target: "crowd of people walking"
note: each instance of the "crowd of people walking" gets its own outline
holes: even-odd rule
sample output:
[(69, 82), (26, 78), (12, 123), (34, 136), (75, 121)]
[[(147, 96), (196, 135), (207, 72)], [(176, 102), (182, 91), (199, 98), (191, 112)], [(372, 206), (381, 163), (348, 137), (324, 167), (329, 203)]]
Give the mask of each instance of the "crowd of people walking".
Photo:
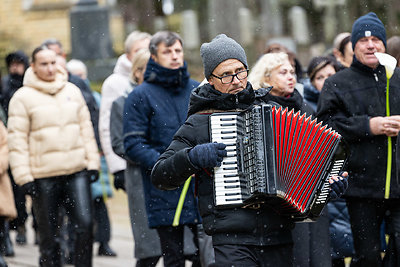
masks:
[[(303, 68), (292, 51), (278, 43), (270, 44), (254, 65), (248, 63), (245, 51), (237, 41), (222, 33), (202, 45), (199, 52), (202, 60), (205, 80), (201, 83), (191, 78), (184, 56), (184, 42), (177, 32), (160, 31), (153, 34), (136, 31), (129, 34), (124, 45), (124, 52), (118, 59), (113, 72), (102, 84), (101, 94), (92, 90), (85, 64), (77, 59), (68, 60), (61, 44), (57, 39), (48, 39), (34, 49), (30, 58), (22, 51), (11, 52), (5, 59), (9, 73), (2, 78), (0, 105), (0, 267), (7, 266), (6, 258), (16, 256), (12, 246), (26, 244), (26, 223), (28, 215), (32, 216), (35, 239), (40, 251), (39, 266), (92, 266), (93, 242), (99, 242), (98, 256), (117, 257), (110, 244), (112, 227), (107, 208), (107, 199), (113, 196), (113, 187), (126, 193), (134, 242), (134, 256), (138, 267), (156, 266), (162, 257), (164, 266), (184, 266), (188, 260), (194, 266), (316, 266), (337, 267), (345, 266), (345, 258), (351, 258), (351, 266), (400, 266), (400, 199), (398, 134), (400, 130), (400, 72), (397, 67), (390, 73), (374, 53), (390, 53), (400, 66), (400, 37), (394, 36), (387, 40), (385, 26), (373, 12), (356, 19), (351, 32), (339, 33), (330, 51), (310, 59), (307, 68)], [(214, 202), (214, 168), (222, 165), (229, 152), (224, 144), (210, 141), (209, 116), (214, 113), (242, 111), (264, 104), (280, 106), (322, 121), (341, 135), (348, 158), (343, 172), (329, 177), (329, 202), (315, 222), (297, 222), (266, 202), (242, 207), (217, 208)], [(17, 231), (15, 242), (10, 239), (9, 230)], [(27, 210), (27, 195), (32, 199), (32, 210)]]

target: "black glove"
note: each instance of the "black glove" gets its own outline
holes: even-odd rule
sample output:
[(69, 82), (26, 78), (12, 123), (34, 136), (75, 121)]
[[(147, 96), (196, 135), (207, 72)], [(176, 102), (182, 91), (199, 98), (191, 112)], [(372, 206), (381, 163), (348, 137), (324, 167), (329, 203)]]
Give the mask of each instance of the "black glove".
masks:
[(334, 178), (330, 178), (330, 188), (331, 186), (330, 194), (330, 198), (333, 199), (337, 199), (341, 197), (344, 192), (345, 192), (348, 186), (348, 182), (347, 175), (345, 177), (343, 176), (337, 176), (335, 177), (339, 179), (336, 182)]
[(30, 195), (32, 197), (36, 197), (38, 193), (34, 181), (33, 181), (26, 183), (21, 186), (21, 191), (26, 195)]
[(87, 173), (90, 183), (96, 182), (99, 178), (99, 171), (97, 170), (87, 170)]
[(125, 186), (125, 182), (124, 169), (113, 174), (114, 176), (114, 186), (116, 190), (121, 189), (125, 191), (126, 191)]
[(222, 143), (207, 143), (203, 144), (197, 145), (189, 151), (188, 155), (191, 162), (196, 166), (200, 168), (210, 168), (218, 166), (221, 166), (221, 161), (222, 163), (223, 157), (227, 157), (226, 145)]

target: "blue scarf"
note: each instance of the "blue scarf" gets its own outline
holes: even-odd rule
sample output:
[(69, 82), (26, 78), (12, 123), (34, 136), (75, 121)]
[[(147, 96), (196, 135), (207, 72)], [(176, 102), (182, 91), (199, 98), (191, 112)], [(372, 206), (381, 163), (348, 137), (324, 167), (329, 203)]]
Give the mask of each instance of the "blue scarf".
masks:
[(177, 93), (184, 90), (189, 80), (190, 75), (187, 69), (187, 65), (185, 61), (183, 66), (177, 69), (172, 69), (166, 68), (156, 63), (151, 57), (148, 62), (144, 76), (144, 80), (149, 83), (156, 84), (166, 89)]

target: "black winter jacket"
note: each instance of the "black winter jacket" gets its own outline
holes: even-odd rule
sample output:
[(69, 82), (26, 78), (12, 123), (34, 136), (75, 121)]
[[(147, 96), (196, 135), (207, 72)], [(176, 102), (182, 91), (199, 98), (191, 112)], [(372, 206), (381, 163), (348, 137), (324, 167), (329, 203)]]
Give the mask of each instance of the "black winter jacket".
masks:
[(297, 90), (295, 88), (293, 93), (287, 97), (273, 96), (275, 95), (268, 94), (264, 94), (264, 91), (260, 91), (262, 90), (266, 90), (262, 88), (256, 91), (257, 100), (260, 100), (265, 103), (269, 103), (273, 102), (278, 104), (284, 108), (289, 108), (289, 112), (292, 108), (295, 112), (299, 111), (302, 113), (306, 113), (308, 117), (308, 115), (314, 115), (314, 111), (310, 105), (303, 100), (303, 98)]
[(209, 125), (209, 114), (215, 112), (243, 110), (252, 106), (255, 96), (249, 82), (247, 88), (235, 95), (222, 93), (214, 89), (211, 85), (207, 84), (197, 88), (192, 92), (190, 101), (189, 116), (184, 125), (179, 129), (167, 150), (161, 155), (152, 172), (152, 181), (157, 187), (165, 189), (173, 189), (183, 184), (188, 176), (195, 173), (198, 184), (199, 206), (205, 231), (211, 236), (215, 245), (227, 244), (248, 245), (255, 245), (259, 246), (290, 243), (293, 224), (290, 219), (280, 216), (270, 208), (254, 209), (235, 208), (221, 209), (216, 209), (214, 205), (212, 175), (213, 177), (213, 169), (204, 170), (198, 169), (189, 161), (188, 151), (198, 144), (210, 142)]
[[(378, 116), (386, 116), (386, 77), (385, 68), (379, 65), (375, 70), (361, 64), (355, 57), (351, 67), (337, 73), (326, 80), (320, 96), (317, 111), (317, 117), (327, 123), (342, 135), (349, 148), (348, 162), (344, 169), (349, 172), (349, 186), (344, 196), (350, 197), (375, 198), (380, 199), (384, 197), (386, 176), (388, 137), (384, 135), (371, 135), (369, 124), (369, 119)], [(394, 74), (390, 80), (390, 115), (400, 115), (400, 69), (396, 68)], [(395, 174), (396, 166), (395, 157), (396, 137), (392, 137), (393, 147), (392, 173), (391, 177), (390, 198), (400, 198), (400, 184)]]
[(92, 124), (93, 126), (96, 142), (99, 148), (100, 150), (101, 148), (99, 133), (98, 129), (99, 119), (99, 107), (97, 104), (92, 91), (88, 84), (82, 79), (78, 76), (68, 73), (68, 81), (72, 83), (78, 87), (81, 91), (89, 110)]

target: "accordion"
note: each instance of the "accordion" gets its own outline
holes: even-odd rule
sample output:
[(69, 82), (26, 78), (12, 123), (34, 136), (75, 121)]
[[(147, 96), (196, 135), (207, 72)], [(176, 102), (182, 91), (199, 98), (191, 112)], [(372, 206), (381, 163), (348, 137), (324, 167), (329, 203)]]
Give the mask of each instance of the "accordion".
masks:
[(217, 208), (254, 206), (262, 203), (274, 208), (280, 214), (289, 216), (298, 221), (317, 218), (326, 204), (329, 196), (329, 175), (337, 175), (344, 164), (346, 157), (343, 149), (338, 149), (341, 138), (339, 134), (316, 120), (296, 112), (269, 105), (254, 106), (251, 110), (239, 112), (214, 113), (210, 115), (210, 132), (211, 142), (217, 142), (226, 144), (227, 156), (223, 160), (220, 167), (214, 167), (214, 201)]

